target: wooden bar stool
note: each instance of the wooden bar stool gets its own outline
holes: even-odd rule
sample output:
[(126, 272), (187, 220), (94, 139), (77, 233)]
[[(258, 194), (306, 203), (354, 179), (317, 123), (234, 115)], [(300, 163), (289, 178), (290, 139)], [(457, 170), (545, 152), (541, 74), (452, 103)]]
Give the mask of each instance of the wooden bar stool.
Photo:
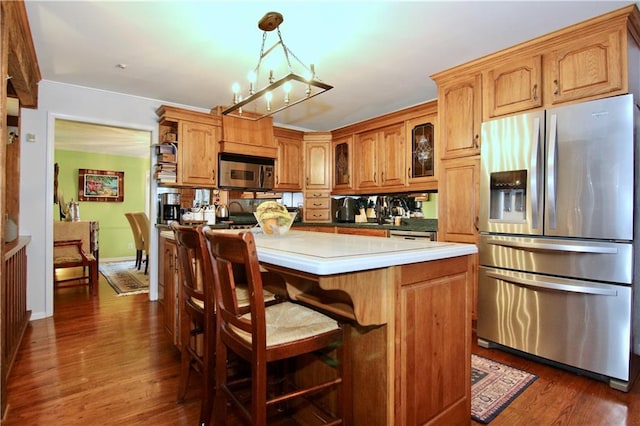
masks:
[(179, 306), (180, 328), (181, 356), (180, 378), (177, 401), (183, 403), (188, 386), (191, 371), (196, 368), (201, 374), (203, 383), (200, 416), (200, 424), (208, 426), (213, 406), (214, 387), (215, 313), (214, 292), (212, 270), (209, 253), (200, 227), (181, 226), (175, 221), (170, 226), (174, 233), (178, 255), (180, 283), (179, 288), (181, 301)]
[[(263, 281), (257, 256), (254, 238), (252, 232), (230, 233), (205, 231), (211, 253), (216, 293), (217, 323), (216, 368), (216, 394), (214, 408), (216, 424), (223, 426), (226, 422), (227, 399), (232, 401), (253, 425), (267, 425), (267, 409), (273, 407), (281, 408), (285, 402), (335, 388), (337, 392), (336, 416), (329, 416), (327, 424), (350, 424), (351, 402), (350, 361), (348, 343), (347, 328), (343, 329), (334, 319), (307, 307), (287, 301), (266, 306), (263, 299)], [(337, 358), (325, 364), (335, 367), (335, 373), (320, 383), (310, 383), (308, 387), (302, 388), (287, 380), (276, 395), (267, 394), (267, 366), (271, 363), (318, 352), (331, 353), (335, 350)], [(230, 351), (250, 364), (251, 370), (251, 394), (250, 403), (244, 403), (235, 386), (228, 381), (227, 368)], [(249, 289), (249, 310), (239, 307), (235, 293), (235, 287), (244, 281)]]

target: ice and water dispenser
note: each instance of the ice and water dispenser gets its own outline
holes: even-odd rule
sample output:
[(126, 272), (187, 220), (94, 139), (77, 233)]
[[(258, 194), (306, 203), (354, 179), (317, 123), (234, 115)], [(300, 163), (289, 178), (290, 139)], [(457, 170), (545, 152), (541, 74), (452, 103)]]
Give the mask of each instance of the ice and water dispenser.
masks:
[(491, 221), (518, 223), (526, 221), (526, 196), (527, 170), (511, 171), (495, 172), (490, 174), (490, 206), (489, 217)]

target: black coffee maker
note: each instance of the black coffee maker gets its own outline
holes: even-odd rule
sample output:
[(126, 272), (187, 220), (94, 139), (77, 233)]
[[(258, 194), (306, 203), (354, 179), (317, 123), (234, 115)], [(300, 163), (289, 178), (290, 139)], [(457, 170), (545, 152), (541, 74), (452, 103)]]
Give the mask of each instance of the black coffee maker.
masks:
[(180, 221), (180, 193), (163, 193), (158, 195), (158, 224), (167, 224), (172, 221)]
[(356, 199), (349, 197), (345, 197), (339, 200), (333, 202), (338, 204), (335, 210), (335, 218), (337, 222), (355, 222), (355, 217), (358, 213), (357, 208), (357, 204)]

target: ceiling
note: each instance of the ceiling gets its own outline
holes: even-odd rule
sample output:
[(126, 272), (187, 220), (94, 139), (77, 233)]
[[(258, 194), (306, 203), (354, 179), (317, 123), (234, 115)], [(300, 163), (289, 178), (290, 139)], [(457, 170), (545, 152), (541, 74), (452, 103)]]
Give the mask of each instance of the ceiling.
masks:
[(314, 63), (318, 78), (335, 87), (328, 92), (275, 115), (274, 123), (304, 130), (327, 131), (437, 98), (436, 86), (429, 76), (468, 61), (624, 6), (630, 2), (602, 1), (499, 1), (288, 1), (284, 2), (232, 1), (27, 1), (26, 6), (42, 79), (145, 97), (205, 109), (231, 103), (231, 84), (242, 81), (257, 62), (263, 36), (256, 23), (266, 12), (274, 10), (283, 14), (284, 22), (280, 27), (284, 42), (304, 63)]

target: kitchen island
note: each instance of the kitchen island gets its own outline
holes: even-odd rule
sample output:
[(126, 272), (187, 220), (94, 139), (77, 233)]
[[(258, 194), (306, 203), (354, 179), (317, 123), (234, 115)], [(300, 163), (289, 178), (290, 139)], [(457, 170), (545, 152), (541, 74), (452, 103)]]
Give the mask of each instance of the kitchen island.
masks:
[(373, 237), (298, 231), (291, 231), (282, 236), (255, 235), (259, 261), (267, 269), (280, 273), (285, 277), (290, 297), (345, 319), (352, 324), (350, 340), (352, 350), (353, 420), (356, 425), (470, 424), (470, 396), (471, 292), (476, 249), (475, 245), (399, 240)]

